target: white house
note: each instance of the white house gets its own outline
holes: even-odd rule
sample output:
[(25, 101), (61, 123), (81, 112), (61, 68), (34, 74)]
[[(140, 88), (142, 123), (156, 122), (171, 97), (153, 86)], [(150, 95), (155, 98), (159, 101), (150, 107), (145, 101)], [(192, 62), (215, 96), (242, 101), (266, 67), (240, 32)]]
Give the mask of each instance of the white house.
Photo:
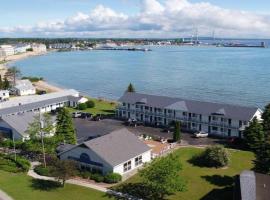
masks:
[(0, 102), (3, 101), (5, 101), (9, 99), (9, 91), (7, 90), (0, 90)]
[(90, 140), (78, 145), (72, 146), (68, 144), (69, 148), (61, 148), (65, 150), (59, 152), (59, 158), (64, 160), (69, 159), (77, 161), (81, 167), (86, 169), (99, 171), (105, 174), (111, 172), (118, 173), (122, 175), (126, 174), (148, 162), (151, 160), (151, 149), (145, 144), (140, 140), (132, 133), (125, 128), (121, 128), (123, 129), (116, 130), (106, 135)]
[(16, 81), (16, 86), (14, 87), (15, 91), (16, 94), (20, 96), (31, 95), (32, 95), (36, 93), (36, 89), (35, 88), (32, 84), (28, 79), (24, 79), (26, 80), (20, 80)]
[(46, 45), (42, 44), (32, 44), (31, 46), (34, 52), (43, 53), (47, 51)]

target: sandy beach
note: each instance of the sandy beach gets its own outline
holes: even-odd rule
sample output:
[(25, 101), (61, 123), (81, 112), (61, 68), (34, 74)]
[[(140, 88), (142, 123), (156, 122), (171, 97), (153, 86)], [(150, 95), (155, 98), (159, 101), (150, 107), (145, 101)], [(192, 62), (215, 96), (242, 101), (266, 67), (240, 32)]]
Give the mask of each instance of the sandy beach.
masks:
[(39, 81), (32, 84), (35, 86), (37, 90), (44, 90), (48, 92), (48, 93), (53, 92), (58, 92), (63, 90), (65, 90), (61, 88), (50, 84), (45, 81)]
[[(20, 54), (19, 54), (6, 57), (5, 60), (7, 62), (0, 64), (0, 74), (3, 78), (7, 70), (7, 64), (10, 62), (18, 61), (19, 60), (34, 56), (38, 56), (46, 54), (48, 52), (41, 52), (43, 53), (37, 52), (28, 52)], [(36, 90), (43, 90), (49, 92), (57, 92), (63, 90), (62, 88), (55, 86), (50, 84), (45, 81), (39, 81), (32, 84), (38, 89)]]

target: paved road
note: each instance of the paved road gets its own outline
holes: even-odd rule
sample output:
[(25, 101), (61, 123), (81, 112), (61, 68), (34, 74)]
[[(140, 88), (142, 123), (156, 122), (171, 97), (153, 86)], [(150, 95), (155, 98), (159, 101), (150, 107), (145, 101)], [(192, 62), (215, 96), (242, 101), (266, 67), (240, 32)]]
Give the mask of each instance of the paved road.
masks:
[(0, 191), (0, 200), (14, 200), (4, 192), (1, 190)]
[[(118, 120), (112, 119), (106, 119), (99, 121), (90, 121), (86, 119), (82, 119), (76, 118), (78, 119), (74, 119), (74, 121), (77, 131), (77, 137), (79, 142), (85, 140), (90, 137), (94, 136), (107, 134), (114, 130), (121, 128), (126, 128), (132, 132), (137, 135), (146, 134), (146, 135), (162, 137), (168, 138), (172, 138), (172, 133), (168, 133), (163, 131), (163, 129), (159, 128), (140, 126), (135, 127), (131, 126), (127, 126), (123, 124), (123, 122)], [(192, 134), (188, 133), (182, 133), (182, 138), (183, 142), (187, 145), (209, 145), (218, 144), (223, 141), (221, 139), (207, 138), (194, 138)]]

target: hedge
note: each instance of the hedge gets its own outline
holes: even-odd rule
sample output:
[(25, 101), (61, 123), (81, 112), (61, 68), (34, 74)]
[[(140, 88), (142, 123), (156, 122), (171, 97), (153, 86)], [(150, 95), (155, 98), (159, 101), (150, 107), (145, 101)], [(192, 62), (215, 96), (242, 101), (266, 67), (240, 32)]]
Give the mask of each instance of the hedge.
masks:
[(107, 183), (117, 183), (121, 181), (122, 180), (122, 176), (120, 174), (116, 173), (111, 173), (107, 174), (104, 178), (104, 182)]

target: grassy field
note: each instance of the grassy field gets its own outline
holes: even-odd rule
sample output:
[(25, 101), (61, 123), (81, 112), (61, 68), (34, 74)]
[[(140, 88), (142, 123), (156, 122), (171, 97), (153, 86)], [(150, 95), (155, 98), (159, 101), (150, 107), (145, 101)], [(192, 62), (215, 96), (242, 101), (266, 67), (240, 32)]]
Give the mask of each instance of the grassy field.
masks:
[[(234, 176), (238, 174), (245, 169), (250, 169), (253, 167), (252, 160), (254, 159), (254, 155), (251, 152), (234, 150), (230, 150), (230, 157), (231, 161), (228, 167), (223, 169), (209, 168), (195, 166), (189, 162), (192, 157), (202, 151), (202, 149), (194, 148), (181, 148), (174, 153), (180, 154), (183, 169), (180, 173), (183, 178), (187, 181), (187, 186), (188, 190), (184, 192), (180, 192), (173, 195), (169, 197), (169, 199), (178, 200), (178, 199), (185, 200), (227, 200), (232, 199), (233, 192), (232, 187), (234, 183)], [(136, 183), (140, 182), (140, 177), (137, 175), (134, 176), (125, 183)]]
[[(116, 104), (115, 102), (111, 102), (103, 100), (102, 100), (91, 98), (88, 99), (91, 100), (95, 102), (95, 107), (93, 108), (86, 108), (88, 109), (81, 111), (84, 112), (88, 112), (94, 115), (99, 114), (106, 114), (104, 115), (110, 114), (114, 114), (116, 106)], [(72, 112), (77, 111), (77, 110), (73, 108), (69, 108), (70, 111)]]
[(22, 173), (18, 174), (9, 173), (4, 171), (0, 171), (0, 188), (16, 200), (57, 200), (90, 200), (88, 199), (95, 200), (111, 200), (113, 199), (108, 197), (103, 193), (89, 188), (68, 184), (66, 184), (64, 188), (60, 187), (53, 187), (54, 184), (48, 183), (46, 188), (46, 182), (41, 183)]

